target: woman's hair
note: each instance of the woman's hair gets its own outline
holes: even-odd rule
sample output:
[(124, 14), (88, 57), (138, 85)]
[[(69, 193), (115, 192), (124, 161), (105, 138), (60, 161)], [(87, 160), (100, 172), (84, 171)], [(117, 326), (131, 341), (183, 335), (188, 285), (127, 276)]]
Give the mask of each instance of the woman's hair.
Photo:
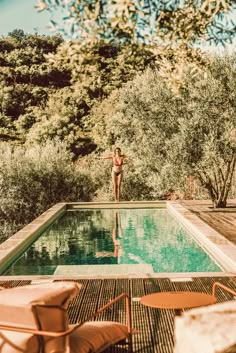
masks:
[(114, 151), (114, 155), (118, 149), (120, 153), (121, 152), (121, 148), (119, 147), (115, 147)]

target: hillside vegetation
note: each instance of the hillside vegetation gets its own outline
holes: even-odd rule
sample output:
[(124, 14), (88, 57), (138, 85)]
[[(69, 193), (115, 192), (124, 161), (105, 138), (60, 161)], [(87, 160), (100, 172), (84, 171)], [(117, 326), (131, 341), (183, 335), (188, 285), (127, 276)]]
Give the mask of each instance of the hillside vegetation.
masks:
[(173, 197), (182, 198), (197, 198), (210, 197), (216, 207), (226, 207), (228, 197), (232, 195), (232, 183), (236, 160), (236, 75), (235, 56), (222, 57), (208, 56), (209, 66), (195, 76), (186, 72), (181, 90), (176, 95), (160, 76), (158, 64), (148, 46), (144, 47), (132, 44), (108, 45), (101, 41), (87, 51), (83, 64), (79, 64), (79, 51), (70, 53), (70, 46), (59, 36), (26, 35), (21, 31), (17, 30), (0, 39), (0, 147), (1, 151), (0, 170), (0, 237), (7, 237), (56, 202), (67, 201), (112, 200), (111, 167), (108, 161), (99, 161), (93, 156), (110, 154), (115, 145), (119, 145), (130, 158), (128, 164), (124, 166), (125, 178), (121, 195), (123, 200), (148, 200)]

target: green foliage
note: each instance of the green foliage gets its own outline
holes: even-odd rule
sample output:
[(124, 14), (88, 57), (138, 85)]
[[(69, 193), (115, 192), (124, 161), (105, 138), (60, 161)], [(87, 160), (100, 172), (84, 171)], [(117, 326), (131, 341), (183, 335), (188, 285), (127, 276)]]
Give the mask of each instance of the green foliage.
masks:
[(5, 143), (0, 143), (1, 152), (0, 169), (0, 222), (7, 221), (8, 223), (25, 224), (32, 220), (38, 215), (50, 207), (57, 202), (76, 201), (90, 201), (94, 195), (95, 189), (90, 177), (86, 171), (82, 171), (71, 162), (71, 156), (68, 152), (63, 144), (48, 143), (40, 146), (38, 145), (27, 149), (18, 146), (14, 148)]
[[(0, 80), (6, 85), (25, 84), (31, 84), (40, 86), (59, 87), (57, 88), (68, 86), (70, 83), (70, 72), (65, 68), (58, 68), (47, 63), (44, 62), (39, 65), (33, 63), (25, 65), (17, 66), (13, 68), (9, 66), (2, 66), (0, 73)], [(16, 53), (14, 65), (20, 64), (20, 59)], [(39, 56), (36, 60), (40, 60)], [(26, 61), (26, 58), (21, 59)], [(6, 65), (6, 59), (5, 62)]]
[(13, 223), (10, 223), (4, 220), (0, 220), (0, 243), (4, 242), (6, 240), (12, 235), (17, 232), (17, 231), (23, 227), (23, 225)]
[[(87, 155), (97, 147), (96, 153), (110, 153), (115, 145), (121, 145), (122, 149), (130, 158), (131, 162), (124, 166), (124, 182), (122, 186), (122, 198), (128, 200), (136, 200), (165, 198), (174, 191), (180, 198), (190, 193), (186, 184), (190, 177), (194, 177), (197, 183), (198, 198), (203, 191), (200, 185), (206, 189), (216, 206), (225, 205), (230, 191), (235, 163), (235, 144), (232, 133), (236, 127), (235, 119), (236, 97), (235, 57), (227, 58), (207, 58), (208, 67), (198, 75), (192, 73), (193, 67), (186, 66), (182, 61), (180, 77), (184, 85), (178, 85), (178, 96), (174, 93), (167, 81), (163, 80), (162, 66), (157, 67), (155, 56), (149, 48), (132, 44), (114, 45), (103, 42), (97, 43), (84, 52), (83, 62), (80, 61), (80, 49), (77, 42), (61, 44), (55, 51), (61, 40), (34, 36), (26, 36), (20, 39), (9, 37), (0, 43), (7, 48), (0, 58), (4, 64), (0, 69), (0, 138), (5, 140), (20, 139), (30, 151), (34, 145), (44, 144), (48, 141), (61, 141), (65, 149), (73, 152), (73, 158)], [(91, 184), (97, 191), (97, 198), (114, 199), (111, 180), (111, 165), (106, 161), (98, 161), (90, 157), (78, 160), (79, 170), (88, 172), (91, 177)], [(176, 77), (177, 73), (173, 71), (173, 48), (169, 48), (165, 69)], [(28, 39), (30, 43), (38, 43), (32, 51), (32, 58), (26, 44)], [(49, 202), (44, 202), (36, 208), (43, 210)], [(49, 48), (53, 49), (51, 53), (46, 55), (48, 62), (44, 56)], [(206, 60), (199, 53), (199, 60)], [(25, 40), (25, 50), (21, 45)], [(71, 195), (68, 190), (63, 195)], [(29, 216), (23, 212), (25, 219)]]
[[(110, 160), (97, 159), (95, 154), (91, 154), (80, 159), (76, 163), (80, 170), (85, 170), (88, 172), (92, 179), (93, 184), (96, 185), (96, 194), (94, 200), (97, 201), (105, 200), (114, 201), (114, 195), (111, 175), (112, 171), (112, 161)], [(149, 200), (153, 199), (153, 192), (152, 188), (147, 185), (146, 181), (144, 176), (140, 175), (138, 171), (134, 167), (133, 162), (127, 159), (125, 163), (123, 168), (124, 182), (122, 185), (121, 200), (131, 201), (138, 200)], [(106, 149), (103, 154), (104, 156), (111, 155), (113, 151)]]
[(9, 117), (12, 121), (17, 120), (19, 116), (25, 113), (29, 107), (36, 106), (39, 104), (42, 104), (46, 102), (47, 96), (48, 93), (46, 89), (39, 87), (35, 87), (31, 85), (23, 84), (17, 84), (14, 86), (8, 86), (4, 87), (2, 84), (2, 89), (0, 92), (0, 100), (1, 110), (0, 108), (1, 113)]
[[(107, 44), (103, 41), (96, 43), (85, 51), (83, 56), (81, 55), (79, 43), (75, 41), (73, 42), (65, 43), (60, 46), (56, 54), (52, 54), (47, 55), (48, 60), (58, 66), (63, 66), (68, 65), (70, 68), (75, 89), (84, 89), (86, 93), (91, 100), (96, 99), (101, 99), (109, 95), (113, 90), (121, 87), (123, 83), (127, 82), (133, 78), (138, 73), (143, 71), (147, 66), (154, 64), (154, 57), (150, 49), (138, 45), (122, 44), (124, 45)], [(80, 61), (82, 57), (83, 62)]]
[(9, 123), (0, 123), (0, 133), (7, 135), (15, 136), (28, 144), (44, 142), (55, 138), (65, 142), (68, 147), (76, 156), (90, 153), (95, 147), (92, 142), (86, 118), (95, 102), (106, 97), (114, 90), (121, 87), (123, 83), (132, 79), (138, 72), (142, 72), (147, 66), (153, 64), (153, 55), (146, 49), (133, 45), (118, 46), (114, 45), (108, 45), (103, 42), (95, 44), (87, 54), (82, 66), (78, 64), (78, 58), (80, 54), (76, 45), (72, 46), (62, 42), (59, 36), (50, 37), (34, 35), (25, 35), (20, 39), (10, 36), (1, 40), (0, 47), (9, 48), (0, 54), (0, 60), (2, 64), (0, 68), (0, 113)]
[(26, 36), (23, 30), (19, 29), (17, 29), (13, 30), (14, 31), (8, 33), (8, 36), (13, 38), (17, 40), (21, 40)]
[(235, 167), (236, 151), (231, 139), (232, 133), (235, 129), (236, 125), (235, 112), (236, 112), (235, 97), (236, 72), (235, 65), (235, 56), (213, 60), (211, 69), (206, 78), (195, 82), (188, 81), (188, 88), (183, 93), (183, 97), (186, 104), (186, 114), (188, 118), (183, 121), (180, 120), (180, 133), (178, 137), (179, 141), (179, 155), (181, 155), (180, 162), (183, 167), (188, 168), (198, 177), (202, 184), (208, 191), (214, 204), (218, 207), (226, 205), (227, 200), (231, 187), (233, 174)]
[(78, 92), (68, 88), (65, 88), (50, 95), (46, 104), (43, 110), (35, 109), (31, 110), (31, 112), (22, 116), (18, 119), (17, 126), (18, 129), (24, 130), (26, 144), (43, 143), (49, 140), (54, 140), (56, 139), (64, 142), (69, 150), (71, 150), (75, 155), (84, 154), (84, 149), (87, 149), (87, 154), (92, 147), (90, 136), (83, 131), (83, 125), (81, 121), (82, 117), (87, 114), (89, 108), (84, 100), (83, 96)]
[[(36, 6), (39, 12), (47, 9), (53, 12), (59, 8), (62, 8), (68, 12), (68, 16), (64, 18), (65, 25), (61, 30), (65, 35), (65, 27), (70, 25), (69, 36), (78, 38), (82, 45), (86, 45), (82, 42), (91, 42), (94, 38), (105, 39), (110, 42), (124, 41), (135, 42), (139, 41), (144, 42), (154, 42), (161, 38), (172, 40), (180, 39), (186, 41), (201, 37), (206, 32), (210, 33), (209, 40), (222, 41), (226, 40), (234, 36), (234, 22), (222, 22), (222, 14), (236, 7), (234, 1), (208, 0), (197, 1), (161, 0), (155, 1), (129, 0), (125, 1), (115, 0), (104, 0), (100, 1), (90, 0), (75, 0), (62, 1), (40, 0)], [(51, 20), (52, 27), (58, 29), (58, 24)]]
[(233, 172), (235, 167), (235, 148), (232, 142), (232, 133), (236, 126), (235, 86), (236, 82), (235, 57), (227, 58), (212, 59), (211, 67), (207, 74), (198, 77), (193, 80), (190, 75), (186, 77), (186, 86), (179, 96), (174, 95), (163, 82), (157, 72), (148, 69), (143, 75), (137, 77), (132, 83), (128, 83), (121, 89), (113, 93), (109, 98), (92, 109), (91, 120), (93, 135), (100, 150), (110, 148), (114, 145), (120, 145), (131, 158), (142, 184), (147, 186), (148, 193), (156, 198), (165, 197), (172, 190), (184, 196), (187, 178), (191, 175), (195, 177), (208, 192), (216, 207), (225, 206), (231, 188)]
[(0, 117), (0, 132), (3, 139), (7, 140), (13, 137), (20, 139), (24, 142), (26, 138), (25, 135), (28, 131), (38, 119), (39, 112), (44, 108), (50, 96), (54, 91), (66, 86), (70, 86), (71, 73), (67, 66), (60, 66), (53, 65), (47, 62), (45, 56), (49, 52), (54, 53), (63, 41), (61, 36), (55, 36), (23, 35), (22, 30), (15, 30), (6, 37), (0, 39)]
[(34, 49), (34, 48), (41, 49), (45, 54), (51, 52), (55, 52), (59, 45), (64, 42), (62, 36), (57, 34), (50, 36), (34, 34), (26, 34), (20, 29), (16, 29), (9, 33), (8, 32), (8, 36), (0, 38), (0, 52), (8, 51), (7, 52), (17, 49), (29, 48)]
[[(122, 1), (118, 0), (104, 0), (100, 1), (92, 0), (73, 0), (65, 1), (39, 0), (36, 6), (40, 12), (46, 9), (53, 11), (62, 8), (69, 13), (65, 18), (65, 24), (61, 30), (66, 35), (65, 27), (71, 26), (68, 34), (69, 38), (77, 38), (77, 47), (81, 53), (77, 60), (82, 63), (88, 49), (102, 40), (110, 44), (125, 43), (145, 45), (150, 45), (160, 68), (160, 74), (167, 81), (174, 92), (178, 94), (187, 68), (191, 68), (193, 75), (204, 68), (206, 60), (200, 60), (199, 49), (197, 51), (193, 44), (207, 42), (224, 45), (235, 37), (236, 22), (232, 18), (233, 11), (236, 7), (235, 1), (229, 0), (203, 0), (199, 1), (159, 0), (155, 1), (131, 0)], [(52, 20), (51, 23), (53, 28), (58, 30), (59, 25)], [(170, 49), (172, 53), (172, 60), (169, 59)]]
[(174, 185), (169, 185), (165, 188), (161, 182), (160, 172), (167, 158), (167, 154), (166, 143), (178, 129), (178, 123), (176, 119), (178, 115), (177, 111), (177, 100), (166, 87), (158, 75), (153, 70), (149, 70), (142, 75), (137, 77), (132, 83), (128, 83), (124, 88), (114, 93), (105, 101), (101, 105), (94, 108), (91, 118), (92, 129), (96, 144), (101, 148), (106, 148), (115, 145), (121, 145), (127, 155), (131, 158), (134, 169), (135, 180), (142, 185), (146, 185), (145, 189), (149, 191), (145, 194), (145, 198), (156, 198), (161, 197)]
[(19, 39), (11, 36), (0, 39), (0, 61), (1, 65), (0, 70), (0, 81), (5, 85), (13, 85), (16, 83), (23, 83), (41, 85), (50, 85), (62, 87), (69, 84), (70, 76), (69, 72), (65, 67), (61, 68), (54, 66), (48, 64), (46, 60), (45, 55), (49, 53), (54, 53), (63, 41), (59, 35), (54, 36), (25, 35)]
[[(125, 168), (124, 177), (124, 182), (122, 185), (121, 200), (134, 201), (145, 201), (152, 200), (154, 199), (155, 191), (152, 186), (148, 184), (143, 176), (138, 173), (133, 169), (128, 166)], [(147, 175), (144, 176), (147, 177)]]
[[(79, 169), (80, 170), (85, 171), (89, 174), (92, 179), (93, 185), (96, 185), (96, 191), (95, 200), (110, 200), (110, 201), (114, 200), (113, 195), (111, 177), (111, 161), (107, 160), (98, 160), (94, 158), (94, 154), (91, 154), (79, 159), (75, 162)], [(110, 151), (106, 151), (106, 155), (110, 155)]]

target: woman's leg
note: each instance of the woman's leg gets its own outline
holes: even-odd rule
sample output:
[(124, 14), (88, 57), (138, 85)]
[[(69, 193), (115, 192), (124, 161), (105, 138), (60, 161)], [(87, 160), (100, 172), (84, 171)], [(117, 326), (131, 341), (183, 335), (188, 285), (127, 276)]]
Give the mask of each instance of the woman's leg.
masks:
[(118, 175), (117, 180), (117, 200), (119, 203), (120, 193), (121, 183), (123, 179), (123, 171)]
[(112, 179), (114, 194), (115, 201), (119, 200), (117, 198), (117, 177), (113, 171), (112, 172)]

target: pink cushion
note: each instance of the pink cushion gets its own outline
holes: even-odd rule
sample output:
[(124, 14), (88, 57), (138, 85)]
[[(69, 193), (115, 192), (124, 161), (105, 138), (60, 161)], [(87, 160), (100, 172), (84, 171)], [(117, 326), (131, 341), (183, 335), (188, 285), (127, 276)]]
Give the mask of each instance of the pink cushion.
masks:
[[(79, 293), (81, 285), (73, 282), (53, 282), (49, 283), (44, 283), (0, 290), (0, 324), (11, 325), (21, 327), (39, 329), (56, 332), (65, 331), (68, 327), (68, 319), (67, 308), (68, 304), (73, 297)], [(8, 353), (25, 352), (35, 353), (39, 351), (39, 338), (35, 336), (31, 335), (4, 331), (0, 331), (0, 341), (1, 353)], [(64, 352), (68, 345), (68, 337), (56, 338), (51, 338), (43, 336), (45, 347), (44, 353)]]
[(117, 343), (122, 340), (126, 339), (128, 336), (128, 331), (127, 327), (121, 324), (116, 322), (104, 321), (96, 321), (94, 322), (88, 322), (84, 324), (76, 330), (70, 335), (70, 353), (91, 353), (95, 352), (97, 353), (101, 352), (107, 348), (111, 345)]

